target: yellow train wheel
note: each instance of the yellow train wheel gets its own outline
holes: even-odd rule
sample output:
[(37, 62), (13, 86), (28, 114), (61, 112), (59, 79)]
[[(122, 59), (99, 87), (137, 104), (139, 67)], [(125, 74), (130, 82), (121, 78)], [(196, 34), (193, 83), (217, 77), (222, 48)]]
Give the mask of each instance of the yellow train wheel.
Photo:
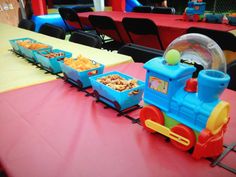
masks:
[(229, 103), (222, 101), (220, 102), (219, 102), (213, 110), (208, 120), (206, 125), (206, 129), (208, 130), (214, 135), (221, 131), (224, 125), (228, 122), (229, 116)]

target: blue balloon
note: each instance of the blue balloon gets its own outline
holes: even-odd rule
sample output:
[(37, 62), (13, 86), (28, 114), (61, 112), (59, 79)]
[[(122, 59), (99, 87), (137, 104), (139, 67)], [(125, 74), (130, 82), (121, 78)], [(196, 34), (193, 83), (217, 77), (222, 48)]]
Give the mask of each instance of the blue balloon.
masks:
[(32, 19), (35, 23), (36, 24), (36, 28), (35, 31), (38, 31), (42, 24), (43, 25), (45, 23), (49, 23), (54, 25), (62, 27), (66, 30), (66, 27), (60, 15), (61, 14), (46, 14), (48, 15), (33, 16)]
[(137, 1), (139, 0), (126, 0), (126, 10), (127, 12), (131, 12), (132, 11), (134, 7), (138, 6), (142, 6), (142, 4)]

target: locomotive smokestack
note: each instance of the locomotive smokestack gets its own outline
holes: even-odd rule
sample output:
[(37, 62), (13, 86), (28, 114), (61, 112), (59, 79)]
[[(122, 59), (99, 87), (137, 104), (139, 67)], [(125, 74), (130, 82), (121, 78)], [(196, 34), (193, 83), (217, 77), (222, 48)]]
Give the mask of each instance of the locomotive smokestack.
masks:
[(230, 79), (229, 75), (217, 70), (201, 70), (198, 77), (198, 95), (201, 100), (205, 102), (210, 102), (214, 101), (218, 99), (220, 95), (228, 85)]

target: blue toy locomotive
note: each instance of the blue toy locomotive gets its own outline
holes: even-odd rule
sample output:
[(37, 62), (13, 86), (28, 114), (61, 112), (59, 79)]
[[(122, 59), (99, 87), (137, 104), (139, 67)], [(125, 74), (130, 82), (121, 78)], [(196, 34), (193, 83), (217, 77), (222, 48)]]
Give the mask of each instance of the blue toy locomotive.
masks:
[(206, 4), (205, 2), (202, 2), (202, 0), (190, 0), (188, 3), (188, 7), (186, 8), (184, 13), (183, 16), (184, 20), (187, 21), (202, 21), (204, 17), (204, 15)]
[[(202, 52), (199, 56), (207, 58), (203, 63), (210, 63), (210, 55), (214, 58), (210, 53), (206, 54), (205, 46), (211, 46), (208, 44), (214, 44), (217, 50), (220, 50), (217, 57), (221, 58), (222, 51), (216, 43), (209, 38), (200, 34), (193, 38), (195, 34), (188, 34), (181, 37), (185, 40), (177, 47), (170, 45), (164, 55), (164, 57), (155, 58), (145, 63), (144, 68), (147, 69), (144, 93), (144, 100), (145, 106), (140, 112), (140, 117), (141, 125), (147, 130), (151, 132), (157, 132), (170, 138), (172, 144), (178, 148), (185, 151), (193, 149), (193, 156), (195, 159), (199, 159), (203, 157), (213, 157), (219, 155), (223, 149), (223, 138), (229, 119), (229, 103), (219, 100), (219, 96), (229, 84), (230, 76), (221, 71), (215, 69), (217, 64), (221, 65), (219, 60), (211, 63), (211, 69), (205, 69), (200, 71), (197, 79), (191, 77), (196, 67), (179, 62), (182, 55), (188, 53), (188, 57), (197, 53)], [(196, 44), (197, 38), (203, 41), (209, 39), (209, 43), (202, 47), (198, 47), (202, 44)], [(181, 54), (178, 50), (186, 51)], [(195, 56), (193, 58), (198, 59), (200, 58)], [(190, 36), (189, 40), (186, 39)], [(189, 45), (192, 49), (190, 50)]]

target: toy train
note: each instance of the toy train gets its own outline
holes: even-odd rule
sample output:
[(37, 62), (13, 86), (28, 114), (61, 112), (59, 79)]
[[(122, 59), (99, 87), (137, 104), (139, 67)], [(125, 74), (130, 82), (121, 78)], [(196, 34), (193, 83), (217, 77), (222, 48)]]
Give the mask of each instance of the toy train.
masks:
[[(145, 129), (151, 132), (157, 132), (169, 138), (174, 146), (184, 151), (193, 150), (192, 156), (196, 159), (207, 157), (215, 157), (222, 153), (223, 149), (223, 139), (229, 120), (229, 103), (219, 100), (219, 96), (229, 84), (230, 76), (219, 70), (215, 67), (219, 65), (218, 69), (225, 68), (225, 60), (222, 51), (214, 41), (204, 35), (196, 34), (186, 34), (173, 41), (168, 47), (163, 57), (154, 58), (143, 65), (146, 70), (146, 79), (144, 84), (142, 81), (137, 81), (139, 86), (129, 90), (118, 93), (117, 91), (111, 89), (106, 86), (96, 82), (98, 78), (116, 73), (126, 79), (130, 79), (130, 77), (121, 73), (115, 72), (101, 74), (104, 66), (101, 65), (99, 71), (95, 73), (100, 75), (90, 77), (89, 70), (79, 73), (73, 71), (71, 67), (65, 71), (64, 66), (61, 67), (64, 74), (64, 79), (69, 81), (81, 88), (86, 87), (90, 85), (89, 80), (90, 80), (94, 90), (94, 96), (98, 99), (104, 102), (119, 111), (124, 110), (138, 104), (142, 98), (142, 94), (144, 89), (144, 94), (143, 98), (145, 106), (140, 110), (140, 123)], [(198, 79), (192, 78), (196, 69), (195, 67), (179, 61), (184, 58), (194, 57), (198, 63), (200, 59), (205, 58), (202, 63), (212, 65), (211, 69), (205, 69), (200, 71), (198, 75)], [(10, 40), (14, 49), (16, 40)], [(47, 69), (53, 65), (46, 65)], [(82, 81), (86, 79), (86, 84)], [(61, 65), (63, 61), (59, 61)], [(137, 92), (134, 95), (133, 91)], [(192, 55), (199, 54), (195, 56)]]
[(202, 0), (191, 0), (188, 2), (188, 6), (185, 10), (185, 13), (184, 11), (183, 17), (185, 21), (193, 21), (197, 22), (198, 21), (202, 21), (204, 17), (204, 15), (206, 4), (205, 2), (202, 2)]
[[(145, 63), (144, 68), (147, 70), (144, 93), (144, 102), (146, 106), (140, 111), (140, 121), (142, 126), (147, 130), (151, 132), (157, 132), (170, 138), (172, 144), (183, 151), (193, 150), (192, 156), (196, 159), (199, 159), (203, 157), (214, 157), (219, 155), (223, 149), (223, 136), (229, 121), (229, 103), (219, 100), (219, 96), (227, 86), (230, 79), (228, 75), (221, 71), (208, 69), (200, 71), (198, 76), (198, 80), (191, 78), (195, 68), (187, 64), (178, 62), (180, 55), (177, 50), (172, 49), (162, 58), (156, 58)], [(170, 58), (174, 56), (178, 58)], [(174, 55), (169, 53), (176, 53)]]

